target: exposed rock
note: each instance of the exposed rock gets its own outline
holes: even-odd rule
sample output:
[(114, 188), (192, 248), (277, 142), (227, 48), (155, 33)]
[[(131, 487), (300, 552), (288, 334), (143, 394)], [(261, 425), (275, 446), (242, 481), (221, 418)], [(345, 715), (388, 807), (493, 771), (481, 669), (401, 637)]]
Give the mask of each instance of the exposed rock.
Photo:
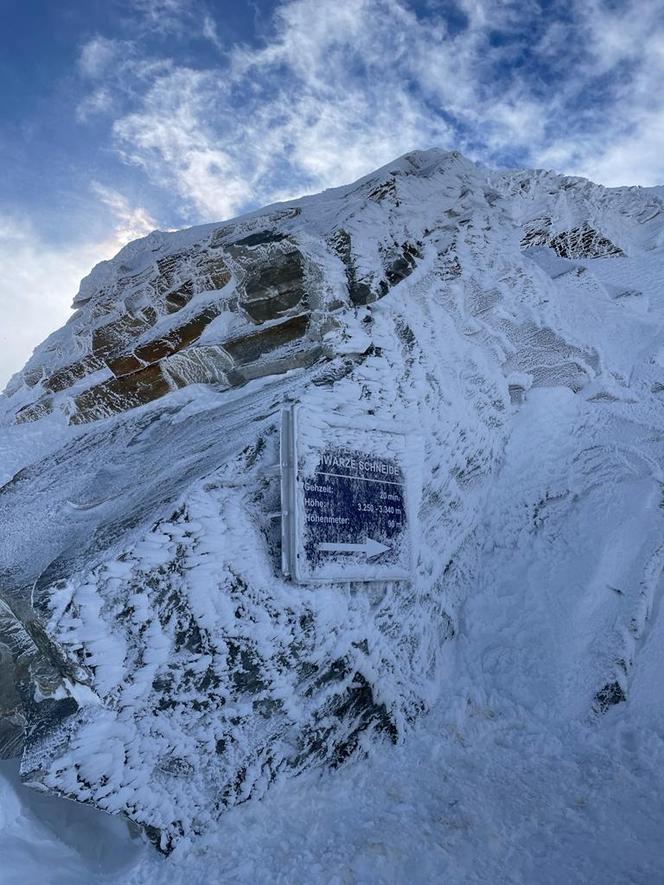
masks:
[[(219, 313), (216, 306), (206, 310), (186, 324), (173, 330), (168, 336), (138, 347), (134, 353), (108, 362), (116, 376), (84, 391), (74, 398), (75, 410), (69, 418), (72, 424), (86, 423), (151, 402), (165, 395), (174, 388), (193, 383), (212, 383), (226, 387), (244, 383), (248, 380), (268, 374), (280, 374), (288, 369), (309, 365), (322, 356), (323, 350), (312, 342), (296, 353), (284, 354), (263, 364), (265, 357), (279, 351), (303, 338), (309, 327), (309, 314), (300, 314), (248, 334), (224, 341), (222, 345), (211, 345), (199, 347), (184, 347), (199, 338), (204, 328)], [(249, 364), (260, 364), (247, 371)], [(27, 416), (21, 420), (37, 420)]]
[(308, 342), (299, 347), (289, 349), (285, 355), (280, 355), (282, 351), (278, 350), (270, 355), (268, 359), (262, 358), (254, 362), (238, 367), (237, 374), (242, 382), (246, 382), (271, 375), (279, 375), (295, 369), (308, 368), (330, 354), (322, 346)]
[(22, 705), (15, 685), (15, 668), (14, 661), (9, 649), (5, 644), (0, 642), (0, 759), (11, 758), (19, 755), (23, 746), (26, 723)]
[(348, 292), (351, 302), (356, 305), (366, 305), (380, 297), (379, 293), (373, 292), (369, 280), (358, 279), (358, 273), (352, 249), (352, 240), (350, 235), (345, 229), (339, 229), (334, 232), (330, 239), (330, 245), (341, 259), (345, 266)]
[(173, 354), (197, 341), (207, 326), (225, 308), (219, 304), (212, 304), (182, 324), (173, 328), (162, 336), (138, 345), (133, 352), (122, 354), (108, 361), (108, 366), (117, 378), (130, 374)]
[(159, 363), (145, 367), (131, 374), (108, 380), (84, 391), (74, 398), (75, 411), (70, 415), (70, 424), (80, 424), (95, 420), (148, 403), (168, 393), (172, 388)]
[(309, 314), (303, 313), (276, 324), (272, 324), (261, 330), (247, 335), (224, 342), (223, 347), (237, 365), (242, 366), (257, 361), (266, 354), (294, 341), (300, 338), (306, 333), (309, 322)]
[(53, 373), (43, 382), (43, 386), (48, 390), (55, 393), (66, 389), (72, 386), (79, 380), (105, 367), (105, 364), (103, 360), (93, 355), (88, 355), (77, 362), (69, 365)]
[(586, 223), (580, 227), (567, 231), (563, 231), (550, 239), (549, 245), (561, 258), (595, 258), (611, 256), (623, 256), (624, 252), (607, 238)]
[(521, 247), (526, 248), (536, 246), (549, 246), (559, 257), (571, 259), (596, 258), (615, 256), (623, 256), (625, 252), (593, 228), (586, 222), (580, 226), (569, 230), (565, 230), (555, 234), (551, 233), (552, 223), (551, 219), (547, 217), (532, 220), (526, 226), (521, 241)]
[(146, 363), (152, 363), (184, 348), (198, 339), (206, 327), (223, 309), (222, 305), (213, 304), (181, 325), (176, 327), (162, 337), (147, 342), (136, 347), (134, 351), (135, 357)]
[(194, 283), (190, 280), (188, 280), (177, 288), (169, 292), (164, 299), (167, 312), (171, 313), (176, 312), (186, 305), (190, 301), (194, 294)]
[(610, 707), (626, 701), (626, 695), (624, 689), (618, 681), (614, 681), (606, 684), (603, 688), (598, 691), (595, 697), (595, 704), (597, 711), (601, 714), (605, 713)]
[(416, 259), (421, 258), (420, 252), (417, 246), (409, 243), (404, 243), (396, 257), (388, 256), (386, 263), (385, 274), (390, 285), (394, 285), (400, 282), (411, 274), (416, 265)]
[(203, 345), (190, 347), (171, 356), (162, 363), (162, 369), (175, 386), (180, 387), (200, 383), (208, 384), (212, 383), (220, 387), (231, 386), (231, 378), (236, 380), (233, 361), (222, 347), (218, 345)]
[(369, 199), (379, 202), (387, 198), (396, 198), (397, 189), (396, 184), (396, 178), (393, 177), (377, 185), (371, 189), (368, 195)]
[(231, 279), (231, 274), (228, 266), (224, 258), (220, 255), (213, 255), (204, 258), (199, 265), (200, 274), (199, 278), (201, 282), (198, 291), (215, 291), (223, 289)]
[(262, 230), (255, 233), (251, 234), (236, 241), (231, 245), (236, 246), (245, 246), (250, 247), (272, 243), (280, 242), (287, 238), (285, 234), (277, 230)]
[(259, 266), (250, 271), (244, 283), (244, 295), (240, 300), (240, 304), (253, 320), (260, 323), (275, 318), (296, 307), (301, 308), (307, 305), (304, 283), (304, 271), (301, 253), (294, 250), (290, 252), (279, 252), (274, 254), (273, 260), (269, 265)]
[(302, 254), (289, 237), (274, 231), (264, 230), (232, 242), (227, 248), (241, 272), (241, 281), (239, 301), (242, 308), (254, 322), (259, 323), (278, 318), (291, 310), (307, 308), (305, 261)]
[(53, 411), (53, 398), (50, 396), (45, 396), (34, 402), (20, 408), (17, 412), (14, 420), (18, 424), (34, 422), (47, 415)]
[(547, 216), (533, 219), (524, 226), (524, 231), (521, 240), (521, 248), (524, 249), (531, 247), (542, 246), (548, 246), (551, 238), (550, 232), (552, 220)]
[(22, 381), (29, 387), (34, 387), (43, 377), (44, 372), (42, 368), (39, 367), (32, 370), (24, 371), (22, 374)]
[(103, 359), (113, 356), (126, 346), (126, 341), (137, 337), (150, 328), (153, 323), (140, 316), (135, 316), (125, 313), (110, 322), (94, 330), (92, 334), (92, 354), (96, 357)]
[(45, 732), (64, 715), (70, 715), (77, 707), (70, 697), (60, 701), (49, 697), (61, 686), (63, 677), (68, 670), (39, 625), (32, 622), (28, 625), (34, 630), (34, 637), (4, 601), (0, 598), (0, 758), (11, 758), (20, 754), (27, 734), (35, 736), (41, 729)]
[(140, 370), (147, 365), (147, 361), (141, 360), (133, 353), (129, 353), (108, 360), (107, 365), (116, 378), (131, 374)]

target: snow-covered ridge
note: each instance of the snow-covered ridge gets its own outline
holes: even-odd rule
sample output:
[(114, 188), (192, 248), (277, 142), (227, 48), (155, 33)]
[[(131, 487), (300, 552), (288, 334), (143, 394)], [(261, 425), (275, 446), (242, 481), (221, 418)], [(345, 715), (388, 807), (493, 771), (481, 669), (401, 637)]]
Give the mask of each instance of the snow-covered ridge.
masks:
[[(477, 641), (494, 685), (526, 703), (534, 681), (542, 699), (538, 715), (584, 720), (627, 698), (633, 664), (659, 590), (661, 570), (664, 357), (661, 350), (664, 215), (658, 189), (609, 188), (544, 172), (493, 172), (452, 153), (435, 150), (408, 154), (353, 184), (222, 223), (145, 237), (94, 269), (81, 286), (72, 320), (40, 346), (0, 402), (0, 630), (0, 745), (13, 754), (22, 747), (22, 772), (29, 782), (135, 820), (165, 850), (205, 833), (225, 809), (314, 764), (337, 765), (381, 736), (398, 742), (447, 682), (456, 640), (483, 625), (477, 599), (492, 607), (494, 625), (519, 622), (524, 656), (536, 632), (539, 663), (521, 680), (518, 649), (509, 654), (486, 626)], [(423, 455), (413, 582), (300, 588), (279, 575), (278, 488), (278, 429), (281, 407), (294, 399), (323, 414), (353, 418), (373, 415), (417, 437)]]

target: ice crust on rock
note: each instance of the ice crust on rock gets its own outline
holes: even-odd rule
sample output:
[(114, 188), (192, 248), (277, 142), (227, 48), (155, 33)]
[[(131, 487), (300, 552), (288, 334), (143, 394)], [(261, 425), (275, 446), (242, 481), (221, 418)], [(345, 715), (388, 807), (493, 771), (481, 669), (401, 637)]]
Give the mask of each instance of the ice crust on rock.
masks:
[[(81, 286), (72, 320), (40, 346), (0, 402), (0, 755), (22, 754), (22, 777), (40, 787), (138, 822), (164, 852), (209, 832), (224, 809), (265, 793), (272, 782), (318, 764), (337, 766), (380, 736), (398, 742), (445, 684), (452, 640), (467, 628), (479, 593), (522, 594), (523, 619), (540, 630), (541, 663), (535, 672), (544, 705), (555, 703), (571, 717), (595, 716), (629, 696), (630, 672), (657, 595), (662, 567), (662, 369), (655, 321), (662, 311), (663, 204), (657, 190), (604, 187), (543, 172), (492, 172), (454, 153), (432, 150), (407, 155), (349, 186), (274, 207), (229, 222), (145, 237), (94, 269)], [(278, 522), (278, 430), (281, 408), (293, 401), (349, 421), (374, 415), (418, 439), (419, 494), (412, 582), (301, 587), (280, 578)], [(486, 661), (497, 686), (525, 692), (504, 652), (486, 650)], [(547, 630), (545, 601), (565, 611), (572, 629), (565, 636)]]

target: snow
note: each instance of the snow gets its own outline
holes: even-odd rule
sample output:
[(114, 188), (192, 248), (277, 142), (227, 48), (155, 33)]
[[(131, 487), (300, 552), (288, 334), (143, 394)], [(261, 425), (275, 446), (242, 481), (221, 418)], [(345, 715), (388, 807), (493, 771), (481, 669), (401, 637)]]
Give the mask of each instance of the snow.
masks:
[[(611, 885), (651, 885), (662, 879), (661, 821), (663, 813), (664, 722), (658, 680), (643, 686), (637, 676), (633, 698), (623, 709), (615, 708), (601, 723), (571, 722), (539, 715), (491, 687), (491, 677), (475, 678), (496, 659), (497, 649), (472, 630), (458, 641), (455, 667), (450, 660), (449, 685), (436, 708), (400, 746), (375, 745), (367, 756), (326, 775), (311, 772), (276, 786), (260, 801), (231, 809), (205, 839), (165, 860), (125, 833), (118, 821), (86, 808), (35, 795), (19, 783), (10, 763), (1, 764), (0, 805), (5, 817), (0, 832), (1, 881), (6, 885), (102, 885), (144, 885), (157, 881), (166, 885), (205, 885), (209, 883), (386, 883), (519, 883)], [(503, 655), (508, 654), (513, 635), (497, 630)], [(661, 671), (661, 647), (653, 644), (655, 669)]]
[[(435, 151), (402, 158), (354, 185), (297, 202), (300, 214), (273, 208), (319, 269), (321, 310), (343, 283), (341, 263), (324, 245), (332, 227), (343, 224), (353, 238), (358, 275), (374, 284), (384, 276), (383, 258), (399, 242), (421, 243), (414, 272), (370, 306), (334, 308), (340, 327), (329, 333), (330, 347), (342, 360), (375, 349), (332, 384), (313, 384), (314, 370), (297, 370), (229, 391), (193, 385), (143, 408), (81, 428), (69, 428), (57, 412), (33, 425), (13, 426), (8, 419), (29, 394), (22, 389), (6, 400), (0, 436), (2, 491), (0, 570), (48, 601), (48, 632), (66, 653), (77, 677), (57, 690), (78, 698), (81, 714), (62, 745), (47, 747), (41, 783), (116, 813), (111, 816), (22, 786), (13, 761), (0, 766), (0, 883), (98, 883), (426, 883), (650, 885), (664, 880), (664, 743), (662, 577), (664, 566), (664, 383), (661, 333), (664, 320), (664, 217), (658, 189), (610, 189), (541, 172), (493, 173), (454, 154)], [(414, 581), (410, 584), (298, 587), (281, 578), (265, 517), (277, 508), (277, 427), (283, 404), (294, 401), (347, 427), (374, 412), (383, 424), (419, 435)], [(338, 769), (299, 767), (271, 782), (262, 747), (286, 763), (337, 685), (308, 694), (283, 660), (296, 644), (306, 663), (351, 659), (343, 688), (361, 674), (398, 727), (397, 745), (371, 729), (360, 734), (358, 751)], [(129, 247), (86, 279), (79, 301), (92, 319), (97, 287), (114, 285), (119, 269), (146, 267), (146, 254), (196, 245), (216, 227), (156, 235)], [(563, 258), (541, 244), (520, 250), (522, 230), (545, 216), (551, 234), (590, 224), (622, 250), (625, 256)], [(263, 664), (260, 700), (276, 710), (268, 719), (255, 716), (252, 693), (232, 685), (227, 649), (247, 642)], [(186, 830), (166, 860), (132, 834), (118, 814), (138, 806), (137, 818), (168, 828), (178, 815)], [(195, 653), (177, 644), (182, 612), (166, 617), (160, 599), (174, 592), (209, 643)], [(209, 812), (221, 784), (243, 765), (249, 771), (232, 807), (219, 816)], [(195, 687), (210, 672), (225, 689), (223, 704), (198, 717), (187, 704), (206, 696)], [(68, 331), (55, 334), (31, 362), (59, 363), (74, 347)], [(174, 663), (183, 710), (161, 710), (158, 686)], [(224, 314), (205, 331), (212, 344), (234, 325)], [(236, 223), (243, 234), (265, 224), (257, 213)], [(215, 758), (215, 745), (229, 741), (224, 759)], [(610, 687), (626, 699), (607, 703)]]

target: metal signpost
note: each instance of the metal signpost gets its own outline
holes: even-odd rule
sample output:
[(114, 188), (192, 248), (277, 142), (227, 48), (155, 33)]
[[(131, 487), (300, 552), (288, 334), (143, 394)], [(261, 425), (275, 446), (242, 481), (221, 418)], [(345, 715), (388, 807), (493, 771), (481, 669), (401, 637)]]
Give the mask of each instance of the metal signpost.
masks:
[(343, 424), (318, 412), (302, 411), (300, 406), (294, 406), (283, 413), (281, 449), (282, 513), (282, 564), (284, 573), (299, 582), (400, 580), (410, 578), (411, 541), (407, 504), (406, 461), (407, 447), (405, 434), (368, 426), (365, 422)]

